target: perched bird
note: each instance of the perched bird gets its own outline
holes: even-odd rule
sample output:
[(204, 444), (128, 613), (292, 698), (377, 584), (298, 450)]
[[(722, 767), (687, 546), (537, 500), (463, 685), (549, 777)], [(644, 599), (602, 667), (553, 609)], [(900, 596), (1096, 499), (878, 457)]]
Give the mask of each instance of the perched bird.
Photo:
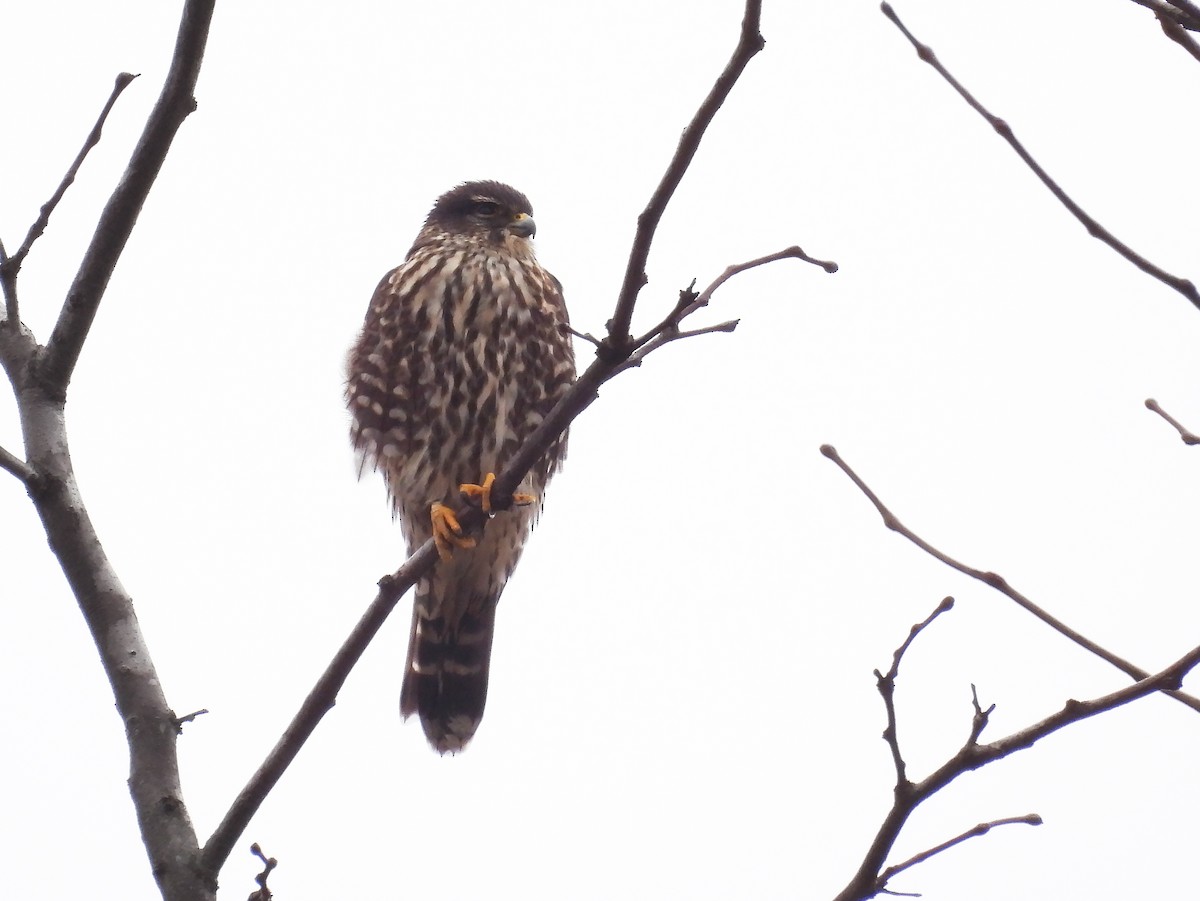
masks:
[(363, 471), (369, 465), (382, 473), (411, 554), (433, 536), (442, 560), (416, 587), (410, 637), (400, 702), (403, 717), (418, 713), (428, 740), (439, 753), (460, 751), (475, 733), (485, 708), (496, 605), (536, 518), (543, 490), (566, 456), (564, 433), (523, 480), (513, 508), (490, 521), (478, 542), (462, 534), (453, 510), (467, 494), (490, 510), (491, 475), (500, 471), (575, 379), (574, 359), (560, 282), (536, 262), (532, 241), (536, 229), (529, 200), (520, 192), (496, 181), (463, 183), (437, 199), (404, 262), (385, 276), (372, 297), (361, 333), (349, 355), (346, 398), (352, 416), (351, 435)]

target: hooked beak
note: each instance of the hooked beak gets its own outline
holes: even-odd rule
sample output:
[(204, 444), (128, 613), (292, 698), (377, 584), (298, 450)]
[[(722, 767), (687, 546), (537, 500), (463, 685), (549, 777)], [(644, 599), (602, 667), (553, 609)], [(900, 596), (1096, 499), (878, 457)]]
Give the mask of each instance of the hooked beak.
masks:
[(536, 232), (536, 224), (532, 217), (525, 213), (519, 213), (514, 220), (508, 227), (509, 232), (524, 238), (531, 238), (535, 236)]

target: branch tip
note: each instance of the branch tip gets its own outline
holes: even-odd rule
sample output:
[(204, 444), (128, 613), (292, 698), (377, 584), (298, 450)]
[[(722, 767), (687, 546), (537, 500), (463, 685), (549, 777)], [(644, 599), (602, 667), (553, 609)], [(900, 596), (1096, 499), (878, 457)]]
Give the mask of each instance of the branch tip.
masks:
[(892, 8), (886, 3), (880, 8), (916, 50), (920, 59), (930, 65), (961, 98), (999, 133), (1029, 169), (1053, 195), (1085, 228), (1089, 234), (1099, 240), (1142, 271), (1186, 297), (1194, 306), (1200, 309), (1200, 293), (1191, 281), (1169, 273), (1154, 264), (1117, 238), (1074, 201), (1032, 156), (1005, 121), (988, 110), (937, 60), (932, 49), (921, 43), (901, 21)]

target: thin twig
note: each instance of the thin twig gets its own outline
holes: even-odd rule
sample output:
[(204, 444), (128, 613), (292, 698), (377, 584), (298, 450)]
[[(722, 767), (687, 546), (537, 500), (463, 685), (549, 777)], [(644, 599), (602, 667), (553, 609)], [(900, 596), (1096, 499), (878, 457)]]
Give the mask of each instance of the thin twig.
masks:
[(105, 206), (45, 348), (42, 373), (49, 388), (64, 394), (111, 276), (182, 123), (197, 107), (194, 95), (215, 0), (188, 0), (184, 7), (180, 29), (166, 81), (121, 178)]
[(590, 333), (584, 333), (579, 331), (568, 324), (561, 327), (564, 332), (592, 344), (595, 348), (600, 348), (602, 341)]
[(1195, 434), (1165, 411), (1154, 398), (1149, 398), (1144, 402), (1146, 407), (1160, 416), (1178, 432), (1183, 442), (1188, 445), (1195, 445), (1200, 444), (1200, 437)]
[(277, 866), (279, 861), (272, 857), (268, 858), (257, 843), (251, 845), (251, 853), (263, 863), (264, 869), (255, 876), (255, 881), (259, 888), (249, 896), (248, 901), (271, 901), (273, 894), (266, 884), (270, 874)]
[(646, 264), (659, 222), (698, 149), (706, 130), (750, 61), (766, 44), (760, 32), (761, 0), (747, 0), (736, 47), (725, 68), (683, 132), (675, 152), (660, 182), (643, 212), (639, 216), (633, 244), (613, 317), (610, 321), (605, 343), (608, 351), (624, 359), (628, 356), (627, 346), (631, 340), (630, 329), (635, 302), (642, 287), (647, 283)]
[(719, 332), (733, 332), (740, 320), (730, 320), (713, 326), (684, 331), (680, 327), (683, 320), (708, 305), (715, 291), (735, 275), (765, 264), (786, 259), (798, 259), (819, 266), (829, 273), (836, 273), (839, 267), (835, 262), (818, 260), (809, 256), (798, 246), (792, 246), (781, 251), (729, 266), (701, 292), (695, 292), (695, 282), (680, 292), (679, 300), (674, 309), (644, 335), (632, 341), (629, 358), (617, 371), (638, 367), (649, 354), (667, 344), (680, 339)]
[(1034, 813), (1022, 816), (1002, 818), (979, 824), (951, 839), (920, 853), (901, 863), (887, 868), (880, 875), (876, 884), (876, 891), (880, 893), (884, 891), (889, 880), (900, 873), (972, 838), (986, 835), (992, 828), (1012, 824), (1024, 824), (1034, 826), (1042, 825), (1043, 821), (1039, 814)]
[[(942, 552), (911, 531), (888, 509), (874, 492), (842, 458), (831, 445), (823, 445), (820, 452), (835, 463), (851, 480), (875, 507), (881, 516), (886, 527), (900, 534), (923, 551), (950, 567), (999, 591), (1068, 639), (1109, 663), (1131, 677), (1139, 680), (1147, 678), (1147, 672), (1113, 653), (1069, 627), (1010, 586), (1004, 578), (996, 573), (979, 570), (964, 564)], [(1200, 713), (1200, 699), (1177, 689), (1164, 692)]]
[(99, 143), (104, 125), (108, 116), (122, 92), (138, 75), (123, 72), (117, 76), (111, 93), (82, 147), (51, 198), (41, 207), (39, 216), (31, 226), (22, 245), (4, 265), (10, 269), (15, 277), (35, 241), (44, 233), (51, 215), (71, 185), (90, 150)]
[(1054, 195), (1084, 226), (1090, 235), (1106, 244), (1138, 268), (1182, 294), (1200, 310), (1200, 292), (1191, 281), (1166, 272), (1143, 257), (1119, 240), (1080, 207), (1047, 173), (1018, 140), (1007, 123), (990, 112), (948, 72), (938, 60), (930, 47), (919, 42), (900, 20), (890, 5), (885, 2), (880, 6), (883, 12), (914, 46), (920, 59), (932, 66), (955, 91), (1002, 136), (1028, 167)]
[(939, 616), (953, 608), (954, 599), (948, 596), (941, 601), (936, 609), (922, 621), (912, 626), (908, 635), (904, 641), (894, 652), (891, 666), (886, 674), (882, 674), (877, 668), (874, 672), (877, 680), (877, 688), (884, 702), (887, 722), (883, 736), (891, 752), (896, 772), (896, 792), (902, 792), (909, 784), (906, 773), (906, 765), (899, 746), (895, 699), (895, 687), (901, 660), (917, 636)]
[(966, 743), (968, 747), (977, 744), (979, 739), (989, 722), (990, 716), (994, 711), (996, 705), (992, 704), (985, 708), (980, 704), (976, 686), (972, 683), (970, 687), (971, 691), (972, 705), (974, 710), (970, 732)]
[(35, 473), (25, 462), (4, 448), (0, 446), (0, 468), (10, 473), (27, 485), (31, 484), (35, 478)]

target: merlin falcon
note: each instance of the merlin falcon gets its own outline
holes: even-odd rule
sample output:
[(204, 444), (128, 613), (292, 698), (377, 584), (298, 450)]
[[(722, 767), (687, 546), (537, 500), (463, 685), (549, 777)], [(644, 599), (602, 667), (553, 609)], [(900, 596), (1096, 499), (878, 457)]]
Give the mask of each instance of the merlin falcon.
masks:
[(428, 742), (440, 753), (459, 752), (476, 733), (485, 705), (497, 602), (517, 562), (536, 517), (546, 485), (566, 457), (566, 435), (560, 436), (524, 479), (511, 509), (494, 517), (477, 540), (463, 534), (454, 512), (467, 496), (491, 511), (490, 484), (572, 383), (576, 373), (561, 283), (537, 263), (532, 243), (535, 227), (531, 205), (521, 192), (493, 180), (462, 184), (437, 199), (404, 262), (385, 276), (372, 297), (361, 332), (349, 355), (346, 398), (352, 416), (351, 435), (361, 466), (381, 471), (410, 554), (433, 537), (441, 561), (416, 587), (408, 652), (400, 698), (402, 716), (419, 715)]

